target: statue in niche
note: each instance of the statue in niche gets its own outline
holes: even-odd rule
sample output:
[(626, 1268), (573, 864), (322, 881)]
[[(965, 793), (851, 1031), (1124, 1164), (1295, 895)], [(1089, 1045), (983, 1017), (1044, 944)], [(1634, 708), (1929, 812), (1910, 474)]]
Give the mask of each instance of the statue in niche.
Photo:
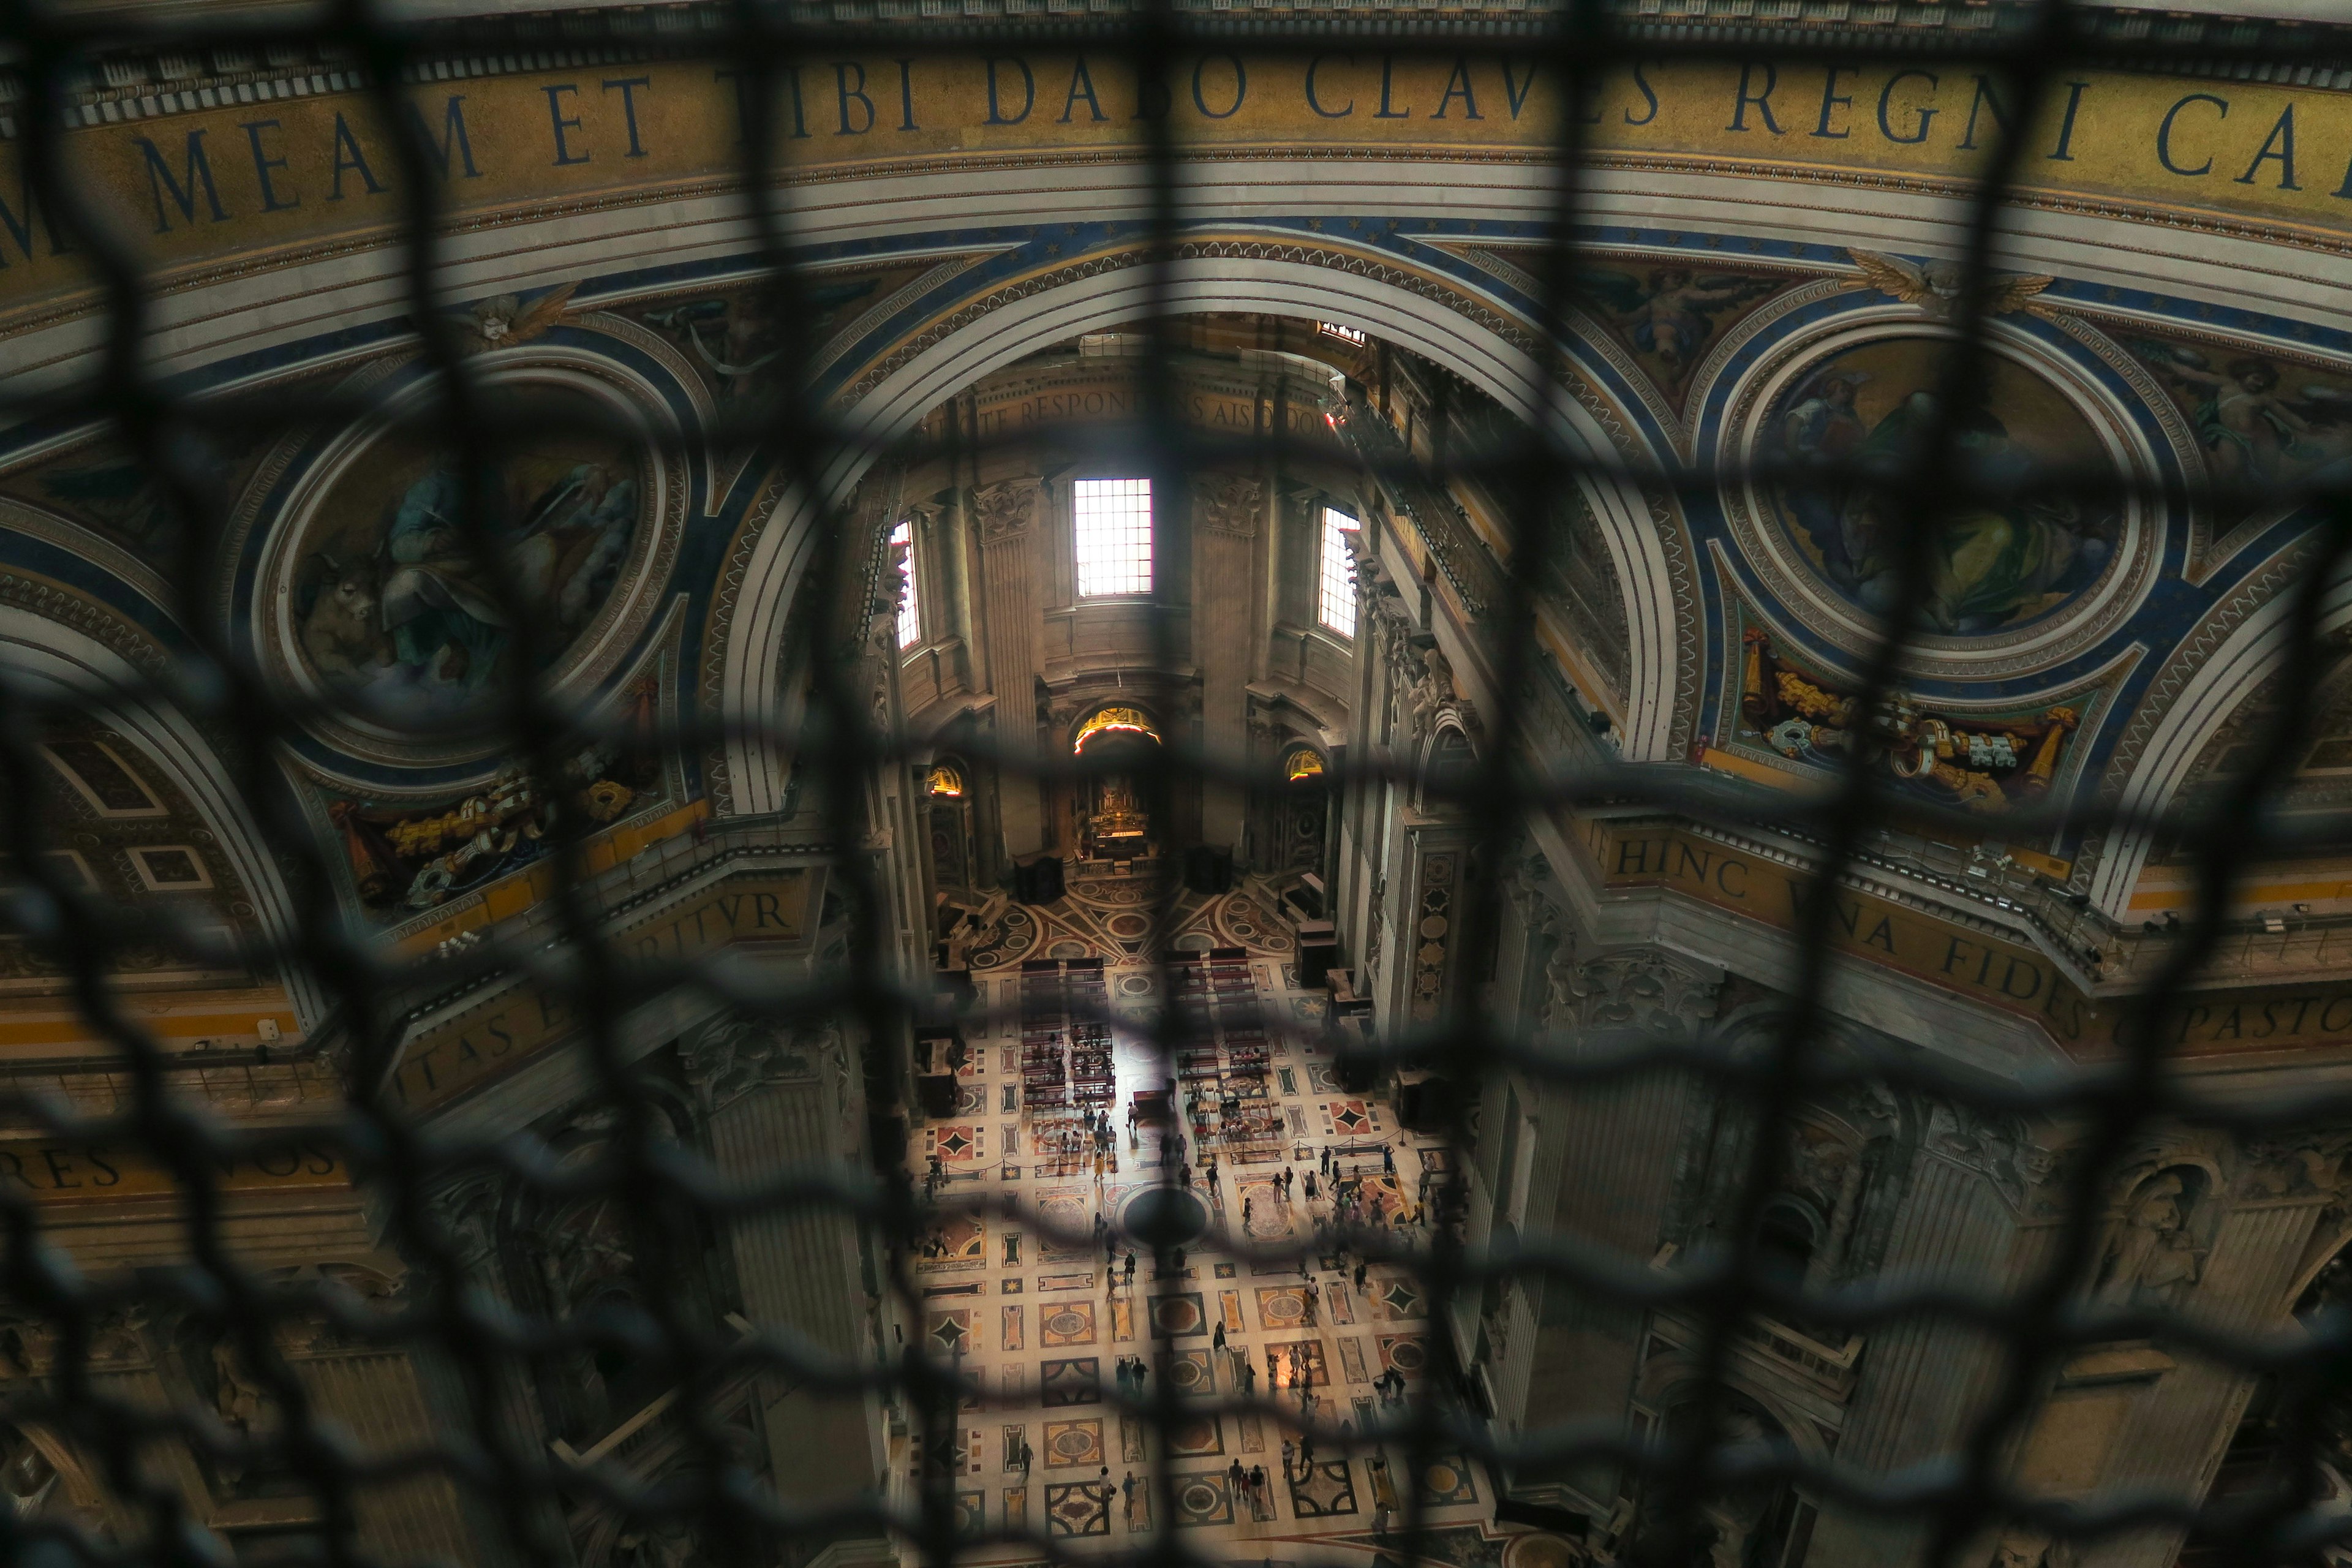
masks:
[(30, 1437), (15, 1427), (0, 1428), (0, 1489), (6, 1492), (11, 1514), (19, 1521), (40, 1514), (58, 1490), (59, 1474)]
[[(225, 1335), (212, 1342), (206, 1354), (211, 1376), (211, 1404), (215, 1416), (235, 1438), (246, 1445), (255, 1445), (267, 1436), (274, 1422), (268, 1394), (252, 1375), (232, 1340)], [(246, 1495), (268, 1477), (255, 1473), (266, 1465), (262, 1457), (250, 1453), (214, 1452), (210, 1457), (212, 1468), (221, 1483), (234, 1494)]]
[[(622, 1233), (623, 1220), (604, 1202), (594, 1202), (563, 1215), (544, 1230), (545, 1243), (538, 1260), (551, 1321), (569, 1324), (608, 1308), (625, 1308), (636, 1302), (635, 1259)], [(601, 1432), (613, 1417), (616, 1382), (625, 1382), (630, 1360), (619, 1352), (575, 1342), (555, 1352), (579, 1433)]]
[(2062, 1542), (2055, 1542), (2046, 1533), (2028, 1526), (2019, 1526), (2003, 1531), (1995, 1542), (1989, 1568), (2060, 1568), (2067, 1554)]
[(2189, 1232), (2189, 1217), (2197, 1198), (2181, 1171), (2167, 1170), (2147, 1180), (2134, 1195), (2123, 1221), (2107, 1246), (2095, 1296), (2100, 1305), (2119, 1308), (2173, 1305), (2200, 1275), (2203, 1253)]
[(251, 1436), (261, 1424), (264, 1411), (264, 1396), (259, 1387), (244, 1374), (237, 1354), (226, 1338), (213, 1345), (212, 1359), (215, 1380), (215, 1410), (223, 1423), (242, 1436)]
[(704, 1557), (697, 1531), (689, 1522), (680, 1520), (666, 1520), (625, 1531), (616, 1541), (612, 1558), (614, 1568), (685, 1568)]

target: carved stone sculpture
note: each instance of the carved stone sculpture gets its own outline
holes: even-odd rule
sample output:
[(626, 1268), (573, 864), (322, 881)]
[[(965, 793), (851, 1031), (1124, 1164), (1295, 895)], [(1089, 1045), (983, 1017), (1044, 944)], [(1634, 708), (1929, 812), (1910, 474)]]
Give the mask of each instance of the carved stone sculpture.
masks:
[(2172, 1304), (2199, 1276), (2202, 1255), (2188, 1231), (2189, 1199), (2180, 1174), (2167, 1170), (2151, 1178), (2136, 1192), (2120, 1226), (2109, 1242), (2101, 1270), (2098, 1299), (2102, 1305), (2123, 1307)]

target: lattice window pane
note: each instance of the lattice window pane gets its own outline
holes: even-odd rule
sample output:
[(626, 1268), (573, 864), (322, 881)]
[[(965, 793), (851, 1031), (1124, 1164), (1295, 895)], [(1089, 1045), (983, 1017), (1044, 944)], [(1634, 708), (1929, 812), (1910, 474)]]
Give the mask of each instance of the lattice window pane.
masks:
[(1073, 509), (1077, 595), (1083, 597), (1149, 595), (1153, 587), (1152, 487), (1149, 479), (1084, 479), (1075, 484)]
[(905, 581), (903, 595), (899, 604), (897, 625), (898, 646), (903, 650), (919, 642), (922, 637), (918, 595), (918, 579), (912, 543), (911, 522), (911, 519), (900, 521), (888, 538), (891, 545), (907, 547), (904, 561)]
[(1322, 515), (1323, 521), (1318, 593), (1318, 617), (1322, 627), (1340, 637), (1353, 638), (1357, 612), (1352, 558), (1346, 536), (1359, 529), (1359, 521), (1336, 508), (1325, 507)]

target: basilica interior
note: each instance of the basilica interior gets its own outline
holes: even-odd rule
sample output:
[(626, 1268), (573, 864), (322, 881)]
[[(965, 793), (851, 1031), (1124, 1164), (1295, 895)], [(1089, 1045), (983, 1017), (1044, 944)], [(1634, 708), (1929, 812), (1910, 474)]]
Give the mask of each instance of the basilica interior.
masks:
[[(393, 54), (262, 6), (122, 0), (37, 99), (0, 63), (0, 1476), (26, 1560), (582, 1568), (1034, 1568), (1091, 1558), (1347, 1568), (2174, 1568), (2352, 1560), (2351, 1117), (2352, 870), (2352, 608), (2339, 516), (2352, 445), (2352, 309), (2344, 267), (2352, 33), (2282, 1), (2161, 13), (2087, 5), (2061, 66), (2028, 58), (2039, 8), (2009, 2), (1600, 7), (1622, 58), (1564, 74), (1525, 6), (1177, 5), (1179, 50), (1139, 68), (1059, 0), (843, 1), (771, 56), (727, 5), (395, 8)], [(1549, 161), (1572, 142), (1590, 168), (1565, 223)]]

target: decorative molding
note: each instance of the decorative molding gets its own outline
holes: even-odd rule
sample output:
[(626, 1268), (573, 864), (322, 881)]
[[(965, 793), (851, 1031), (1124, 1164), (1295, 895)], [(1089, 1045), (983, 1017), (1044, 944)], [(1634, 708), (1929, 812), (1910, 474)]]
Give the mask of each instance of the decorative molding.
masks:
[(71, 627), (91, 637), (150, 677), (162, 677), (171, 663), (171, 656), (162, 645), (100, 602), (43, 578), (17, 572), (0, 572), (0, 604), (10, 604), (37, 616)]

